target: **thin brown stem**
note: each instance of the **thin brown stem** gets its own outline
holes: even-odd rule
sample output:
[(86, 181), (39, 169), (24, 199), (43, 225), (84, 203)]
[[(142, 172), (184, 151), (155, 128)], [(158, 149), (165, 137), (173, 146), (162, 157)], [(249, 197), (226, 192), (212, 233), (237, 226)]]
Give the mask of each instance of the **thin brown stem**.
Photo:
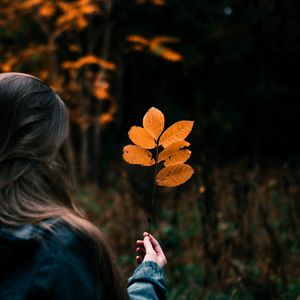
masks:
[(150, 213), (150, 217), (148, 219), (148, 232), (150, 235), (151, 231), (151, 221), (153, 220), (154, 212), (155, 195), (156, 189), (156, 183), (158, 168), (158, 146), (157, 144), (155, 151), (156, 149), (155, 158), (155, 163), (154, 180), (152, 193), (151, 206)]

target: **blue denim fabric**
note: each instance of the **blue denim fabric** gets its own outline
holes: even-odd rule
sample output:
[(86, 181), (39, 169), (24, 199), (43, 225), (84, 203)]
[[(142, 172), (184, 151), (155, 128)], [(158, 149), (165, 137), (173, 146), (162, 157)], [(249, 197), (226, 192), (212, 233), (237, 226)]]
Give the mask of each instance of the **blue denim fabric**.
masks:
[[(100, 299), (107, 299), (104, 290), (96, 284), (96, 277), (93, 271), (93, 263), (95, 255), (92, 250), (70, 230), (65, 226), (55, 226), (55, 234), (48, 230), (32, 225), (26, 225), (16, 229), (11, 229), (6, 227), (0, 226), (0, 300), (98, 300), (100, 295)], [(145, 262), (138, 267), (133, 275), (129, 280), (129, 290), (130, 299), (136, 300), (145, 299), (164, 299), (165, 290), (162, 272), (158, 265), (152, 262)]]
[(97, 300), (98, 289), (96, 289), (96, 283), (93, 273), (93, 253), (68, 229), (64, 226), (57, 227), (54, 234), (47, 230), (30, 225), (26, 225), (17, 230), (5, 228), (0, 228), (0, 299), (3, 300), (72, 300), (76, 299)]
[(129, 278), (128, 283), (128, 293), (131, 300), (158, 300), (166, 299), (166, 289), (164, 281), (163, 271), (157, 263), (151, 261), (147, 261), (140, 264), (136, 269), (132, 277)]

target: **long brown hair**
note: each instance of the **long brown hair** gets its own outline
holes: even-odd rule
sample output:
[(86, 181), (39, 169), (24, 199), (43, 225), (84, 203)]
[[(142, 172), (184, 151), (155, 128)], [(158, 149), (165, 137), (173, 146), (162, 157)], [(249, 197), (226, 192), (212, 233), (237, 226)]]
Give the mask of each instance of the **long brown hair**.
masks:
[(126, 291), (116, 260), (101, 231), (88, 220), (82, 211), (76, 205), (74, 201), (74, 192), (69, 171), (61, 156), (60, 151), (69, 134), (69, 118), (66, 106), (56, 93), (39, 79), (30, 75), (19, 73), (1, 73), (0, 78), (0, 223), (10, 226), (17, 226), (30, 223), (40, 225), (47, 219), (56, 218), (61, 220), (77, 234), (82, 237), (89, 239), (97, 249), (98, 276), (101, 280), (101, 285), (104, 289), (102, 299), (128, 299)]

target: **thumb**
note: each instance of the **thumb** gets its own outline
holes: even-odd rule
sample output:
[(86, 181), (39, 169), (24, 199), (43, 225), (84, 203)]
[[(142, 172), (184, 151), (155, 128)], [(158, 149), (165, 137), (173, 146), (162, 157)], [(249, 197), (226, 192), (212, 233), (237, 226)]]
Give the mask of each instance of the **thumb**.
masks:
[(144, 239), (144, 245), (146, 252), (152, 251), (152, 252), (154, 251), (153, 248), (152, 244), (151, 244), (149, 236), (145, 236)]

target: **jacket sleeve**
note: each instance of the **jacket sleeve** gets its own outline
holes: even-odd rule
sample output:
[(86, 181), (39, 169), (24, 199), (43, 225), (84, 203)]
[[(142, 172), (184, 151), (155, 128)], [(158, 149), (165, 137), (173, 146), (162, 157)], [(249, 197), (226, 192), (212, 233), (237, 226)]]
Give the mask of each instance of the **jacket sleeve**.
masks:
[(128, 278), (128, 292), (130, 300), (162, 300), (166, 299), (166, 288), (164, 280), (164, 276), (162, 268), (156, 263), (152, 261), (147, 261), (140, 264), (136, 269), (132, 277)]

